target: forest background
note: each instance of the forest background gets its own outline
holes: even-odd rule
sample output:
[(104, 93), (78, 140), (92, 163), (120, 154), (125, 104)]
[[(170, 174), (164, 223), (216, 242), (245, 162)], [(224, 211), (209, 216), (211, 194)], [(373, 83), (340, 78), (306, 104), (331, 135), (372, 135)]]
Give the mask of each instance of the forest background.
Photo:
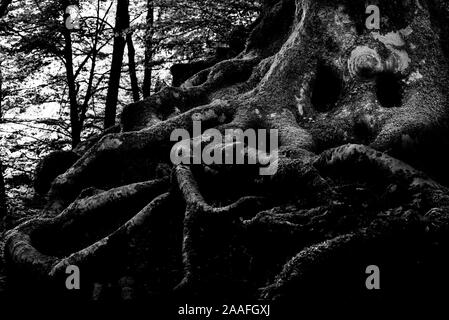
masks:
[(15, 219), (40, 208), (43, 200), (32, 190), (36, 167), (41, 159), (54, 151), (71, 150), (107, 129), (112, 129), (124, 105), (144, 99), (167, 85), (177, 84), (181, 79), (173, 79), (172, 70), (176, 77), (182, 77), (194, 73), (195, 69), (236, 55), (243, 49), (245, 40), (260, 10), (260, 2), (247, 0), (151, 0), (142, 1), (126, 0), (109, 1), (99, 0), (76, 1), (32, 0), (20, 1), (2, 0), (0, 4), (0, 154), (9, 216)]

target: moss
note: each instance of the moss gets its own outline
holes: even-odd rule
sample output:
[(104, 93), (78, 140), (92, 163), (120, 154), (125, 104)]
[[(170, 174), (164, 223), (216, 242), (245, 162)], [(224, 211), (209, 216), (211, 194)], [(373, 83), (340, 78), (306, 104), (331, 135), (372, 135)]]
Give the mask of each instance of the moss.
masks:
[[(69, 262), (109, 257), (102, 262), (118, 262), (102, 279), (112, 282), (132, 276), (143, 281), (142, 296), (150, 296), (153, 289), (165, 296), (178, 282), (182, 298), (193, 295), (230, 297), (241, 291), (247, 298), (257, 296), (258, 288), (270, 284), (262, 294), (266, 298), (297, 295), (299, 290), (313, 289), (316, 280), (321, 294), (329, 283), (341, 286), (349, 274), (356, 275), (367, 262), (367, 250), (386, 263), (397, 262), (396, 252), (413, 266), (419, 260), (409, 248), (419, 248), (424, 254), (435, 240), (446, 243), (448, 190), (421, 172), (382, 151), (412, 163), (420, 153), (433, 156), (420, 158), (416, 165), (437, 172), (447, 166), (440, 143), (448, 133), (447, 92), (448, 67), (438, 25), (442, 20), (431, 22), (425, 6), (415, 11), (415, 2), (380, 0), (374, 2), (386, 8), (383, 24), (390, 32), (410, 27), (401, 50), (408, 50), (410, 76), (402, 73), (398, 61), (388, 60), (397, 48), (397, 38), (377, 40), (359, 25), (364, 22), (364, 1), (336, 1), (281, 0), (267, 2), (264, 13), (249, 39), (246, 51), (234, 59), (224, 61), (194, 76), (180, 88), (167, 87), (148, 99), (126, 107), (122, 116), (122, 132), (104, 137), (70, 169), (54, 182), (49, 203), (66, 212), (57, 218), (42, 222), (40, 236), (51, 235), (63, 224), (63, 229), (74, 233), (75, 242), (41, 242), (39, 249), (44, 252), (60, 244), (62, 254), (76, 253), (61, 261), (59, 269)], [(170, 187), (164, 184), (166, 201), (151, 192), (145, 193), (145, 183), (128, 187), (120, 186), (126, 183), (151, 179), (156, 173), (168, 175), (167, 168), (157, 169), (161, 163), (168, 163), (171, 132), (176, 129), (192, 130), (192, 120), (202, 120), (203, 128), (278, 129), (280, 134), (280, 154), (277, 174), (271, 177), (256, 177), (252, 167), (175, 167)], [(394, 77), (385, 79), (377, 72), (365, 78), (351, 76), (347, 61), (356, 47), (365, 47), (377, 53), (376, 58)], [(24, 224), (16, 235), (10, 237), (11, 246), (7, 248), (12, 264), (19, 262), (33, 269), (39, 260), (29, 246), (34, 227)], [(103, 187), (106, 191), (70, 204), (83, 189), (93, 186)], [(98, 276), (93, 263), (87, 268), (98, 283)], [(437, 255), (423, 255), (430, 263)], [(392, 9), (407, 9), (401, 16)], [(150, 203), (145, 209), (132, 207)], [(345, 276), (337, 275), (329, 268), (333, 268)], [(172, 117), (176, 108), (181, 113)]]

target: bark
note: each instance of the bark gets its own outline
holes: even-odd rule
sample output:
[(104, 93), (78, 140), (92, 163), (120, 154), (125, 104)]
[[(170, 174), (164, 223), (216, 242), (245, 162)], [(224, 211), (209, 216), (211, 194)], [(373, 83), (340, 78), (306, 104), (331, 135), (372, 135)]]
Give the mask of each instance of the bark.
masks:
[[(7, 216), (7, 210), (6, 197), (5, 186), (3, 172), (3, 166), (0, 160), (0, 225), (4, 224), (3, 223), (3, 219)], [(11, 0), (2, 0), (0, 3), (0, 18), (7, 14), (7, 9), (11, 2)], [(1, 66), (0, 67), (0, 124), (2, 121), (3, 114), (2, 105), (2, 101), (3, 97), (2, 92), (2, 87), (3, 79), (2, 75)]]
[(3, 81), (1, 67), (0, 69), (0, 121), (1, 123), (3, 119), (2, 102), (3, 96), (2, 91), (2, 87)]
[[(11, 2), (11, 0), (5, 0), (0, 2), (0, 19), (5, 15), (7, 14), (7, 9), (9, 5)], [(0, 65), (0, 122), (2, 118), (2, 98), (3, 100), (2, 91), (2, 80), (3, 82), (1, 67)]]
[(128, 64), (130, 78), (133, 97), (133, 102), (138, 102), (140, 99), (140, 94), (137, 77), (136, 73), (135, 52), (131, 33), (128, 33), (126, 37), (128, 52), (129, 63)]
[[(19, 225), (7, 234), (5, 252), (9, 264), (42, 281), (58, 283), (66, 265), (75, 264), (83, 267), (89, 278), (83, 297), (90, 298), (94, 287), (101, 287), (104, 297), (112, 292), (107, 287), (118, 286), (124, 296), (152, 297), (155, 293), (166, 298), (227, 300), (239, 298), (298, 301), (298, 297), (321, 298), (325, 293), (346, 299), (360, 298), (360, 276), (368, 265), (379, 263), (395, 279), (386, 290), (393, 297), (425, 292), (447, 285), (445, 253), (448, 249), (449, 197), (445, 149), (448, 131), (447, 94), (445, 88), (449, 78), (447, 44), (442, 35), (448, 32), (447, 19), (436, 13), (448, 9), (443, 1), (376, 1), (384, 13), (382, 36), (364, 29), (365, 8), (362, 2), (346, 1), (273, 0), (265, 2), (264, 10), (249, 38), (244, 53), (199, 72), (178, 87), (167, 87), (144, 100), (125, 107), (121, 119), (122, 132), (105, 135), (51, 185), (45, 216)], [(168, 157), (174, 142), (169, 139), (175, 129), (192, 130), (193, 120), (201, 121), (203, 129), (276, 129), (279, 133), (279, 155), (274, 162), (278, 169), (273, 176), (258, 176), (261, 165), (172, 165)], [(224, 141), (213, 150), (223, 153), (239, 145)], [(259, 151), (248, 147), (243, 150), (247, 158), (253, 158)], [(208, 138), (191, 140), (191, 146), (204, 143)], [(104, 265), (115, 266), (104, 276)]]
[(66, 28), (63, 29), (64, 45), (64, 59), (66, 71), (66, 76), (68, 91), (70, 110), (71, 135), (72, 141), (72, 148), (75, 148), (80, 141), (81, 137), (81, 125), (79, 119), (79, 106), (77, 98), (77, 94), (74, 71), (73, 64), (73, 57), (71, 35), (71, 31)]
[(115, 33), (113, 48), (111, 67), (109, 78), (108, 90), (106, 99), (105, 112), (104, 129), (107, 129), (115, 125), (117, 104), (118, 102), (118, 95), (121, 75), (122, 63), (126, 41), (126, 33), (128, 33), (129, 23), (129, 15), (128, 8), (129, 4), (128, 0), (117, 0), (117, 9), (115, 27), (114, 31)]
[(2, 225), (2, 222), (5, 217), (6, 217), (7, 213), (7, 207), (5, 187), (3, 172), (3, 167), (0, 161), (0, 225)]
[[(68, 95), (70, 110), (71, 138), (72, 138), (72, 148), (75, 149), (81, 141), (81, 133), (83, 129), (85, 119), (89, 104), (93, 94), (94, 79), (95, 75), (96, 62), (98, 51), (97, 49), (99, 32), (99, 24), (97, 20), (95, 37), (91, 52), (82, 65), (90, 59), (92, 62), (86, 90), (86, 94), (82, 103), (78, 101), (77, 75), (78, 75), (81, 67), (76, 71), (74, 70), (73, 59), (73, 53), (71, 33), (72, 31), (64, 26), (62, 30), (62, 34), (64, 42), (63, 58), (66, 70), (66, 79), (68, 90)], [(70, 2), (62, 1), (61, 4), (62, 9), (65, 13), (65, 8), (70, 5)], [(64, 14), (64, 19), (66, 18)]]
[(147, 0), (147, 15), (146, 19), (145, 42), (145, 49), (144, 72), (144, 77), (143, 84), (142, 88), (143, 98), (148, 98), (151, 94), (152, 81), (153, 55), (153, 45), (154, 23), (154, 7), (153, 0)]

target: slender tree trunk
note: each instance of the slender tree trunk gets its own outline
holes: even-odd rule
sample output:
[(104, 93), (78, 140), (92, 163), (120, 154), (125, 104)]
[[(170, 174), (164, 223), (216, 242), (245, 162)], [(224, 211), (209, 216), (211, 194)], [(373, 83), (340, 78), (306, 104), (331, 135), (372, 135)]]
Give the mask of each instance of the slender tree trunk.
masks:
[(129, 26), (128, 0), (118, 0), (117, 4), (117, 8), (115, 30), (115, 35), (113, 49), (113, 54), (107, 95), (106, 99), (104, 129), (106, 129), (115, 125), (116, 112), (121, 73), (122, 64), (124, 49), (126, 42), (124, 33)]
[(144, 98), (150, 96), (151, 92), (152, 79), (153, 45), (153, 38), (154, 16), (153, 18), (154, 12), (154, 7), (153, 0), (147, 0), (147, 13), (145, 39), (145, 45), (144, 76), (143, 86), (142, 90)]
[(96, 66), (96, 61), (98, 53), (98, 49), (97, 49), (99, 38), (100, 29), (99, 20), (100, 19), (99, 14), (99, 6), (97, 9), (97, 18), (94, 43), (92, 49), (92, 56), (91, 58), (92, 62), (89, 77), (85, 98), (83, 103), (81, 107), (79, 121), (82, 128), (86, 118), (86, 114), (89, 104), (90, 100), (93, 95), (93, 90)]
[[(0, 225), (7, 213), (5, 188), (3, 172), (3, 168), (1, 160), (0, 161)], [(0, 2), (0, 18), (6, 15), (8, 5), (13, 1), (9, 0), (3, 0), (1, 1)], [(0, 68), (0, 124), (2, 120), (2, 98), (3, 100), (2, 91), (2, 72)]]
[(72, 44), (70, 30), (64, 28), (63, 34), (65, 42), (64, 53), (65, 64), (66, 70), (66, 76), (68, 87), (69, 94), (70, 112), (71, 132), (72, 144), (72, 148), (76, 147), (80, 141), (81, 129), (78, 112), (79, 110), (79, 106), (77, 100), (77, 95), (76, 91), (75, 78), (73, 66), (73, 61)]
[[(7, 9), (12, 0), (0, 0), (0, 18), (7, 14)], [(1, 123), (2, 113), (2, 73), (0, 68), (0, 121)]]
[(136, 73), (135, 52), (131, 33), (128, 33), (126, 37), (128, 51), (129, 67), (129, 72), (130, 78), (133, 97), (133, 102), (137, 102), (140, 100), (140, 96), (138, 82)]
[(7, 213), (6, 199), (5, 184), (4, 185), (3, 169), (2, 162), (0, 160), (0, 223), (5, 218)]
[[(2, 164), (0, 159), (0, 227), (1, 225), (3, 220), (7, 213), (6, 204), (6, 197), (4, 184), (3, 169)], [(2, 74), (0, 69), (0, 124), (2, 121)]]
[(81, 127), (79, 119), (79, 107), (77, 99), (77, 93), (75, 79), (76, 79), (73, 66), (73, 55), (71, 35), (71, 31), (65, 25), (65, 20), (67, 16), (65, 12), (66, 8), (70, 5), (70, 2), (65, 0), (61, 2), (62, 8), (61, 8), (64, 13), (64, 26), (62, 30), (62, 35), (64, 39), (64, 50), (63, 54), (65, 63), (66, 73), (66, 77), (68, 88), (68, 94), (70, 109), (71, 139), (72, 137), (72, 148), (76, 147), (80, 141), (81, 131)]
[(2, 121), (2, 115), (3, 117), (2, 108), (2, 97), (3, 99), (2, 92), (2, 75), (1, 66), (0, 69), (0, 124)]

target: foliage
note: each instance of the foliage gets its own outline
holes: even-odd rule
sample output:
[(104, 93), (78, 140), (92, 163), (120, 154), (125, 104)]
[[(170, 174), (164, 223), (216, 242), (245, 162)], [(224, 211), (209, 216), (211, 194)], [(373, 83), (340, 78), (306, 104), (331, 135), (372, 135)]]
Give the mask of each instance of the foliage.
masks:
[[(80, 29), (71, 33), (77, 100), (81, 115), (83, 104), (86, 109), (82, 132), (82, 140), (101, 131), (111, 61), (112, 41), (114, 34), (115, 1), (94, 0), (84, 1), (26, 0), (11, 2), (6, 15), (0, 19), (0, 66), (3, 76), (2, 99), (2, 121), (0, 125), (1, 157), (4, 162), (5, 175), (10, 197), (31, 193), (29, 187), (38, 160), (53, 150), (69, 149), (71, 141), (70, 105), (64, 55), (64, 39), (63, 35), (65, 5), (76, 4), (80, 10)], [(227, 46), (232, 32), (247, 28), (254, 21), (259, 9), (259, 1), (227, 0), (212, 1), (208, 0), (181, 1), (167, 0), (153, 0), (154, 13), (152, 57), (153, 83), (170, 82), (169, 66), (173, 63), (199, 59), (212, 55), (217, 47)], [(148, 31), (146, 17), (147, 3), (140, 1), (130, 1), (130, 31), (134, 40), (139, 87), (143, 81), (144, 43)], [(124, 56), (119, 97), (119, 110), (125, 105), (132, 102), (131, 87), (128, 75), (128, 57)]]

